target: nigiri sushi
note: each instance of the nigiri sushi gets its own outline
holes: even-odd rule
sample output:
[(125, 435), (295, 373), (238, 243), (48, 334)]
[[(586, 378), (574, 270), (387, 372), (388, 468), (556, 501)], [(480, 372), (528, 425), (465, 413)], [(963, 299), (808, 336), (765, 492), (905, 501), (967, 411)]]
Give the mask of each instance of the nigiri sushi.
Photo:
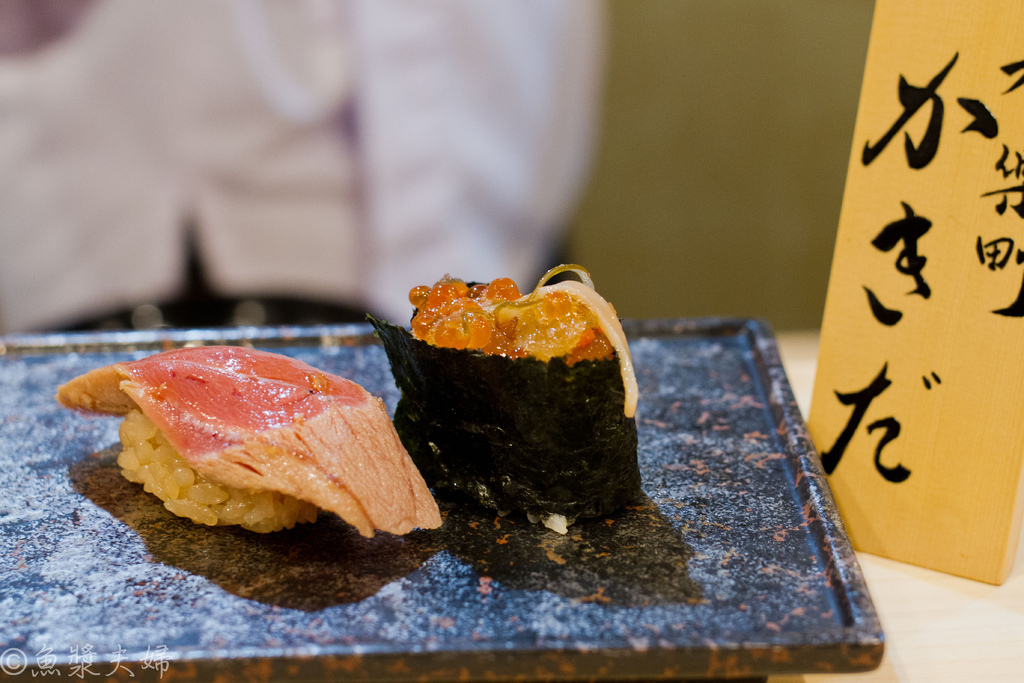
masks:
[[(431, 487), (439, 493), (460, 493), (502, 513), (517, 510), (563, 534), (576, 518), (604, 515), (635, 499), (640, 492), (635, 414), (638, 392), (627, 341), (613, 307), (596, 293), (588, 273), (578, 266), (563, 266), (549, 271), (530, 294), (522, 296), (512, 279), (499, 278), (485, 284), (466, 282), (446, 276), (432, 286), (419, 286), (409, 293), (415, 310), (410, 330), (377, 320), (372, 321), (384, 345), (401, 395), (394, 423), (408, 451)], [(547, 284), (549, 277), (566, 270), (576, 273), (580, 280)]]
[(437, 528), (441, 522), (439, 510), (425, 482), (400, 441), (383, 403), (356, 383), (318, 370), (288, 356), (238, 347), (212, 346), (178, 349), (93, 370), (60, 387), (55, 398), (66, 407), (92, 413), (126, 415), (120, 429), (122, 448), (118, 461), (125, 475), (162, 499), (167, 510), (201, 524), (238, 524), (253, 531), (268, 532), (315, 520), (318, 508), (334, 512), (364, 536), (373, 537), (375, 529), (402, 535), (416, 528)]

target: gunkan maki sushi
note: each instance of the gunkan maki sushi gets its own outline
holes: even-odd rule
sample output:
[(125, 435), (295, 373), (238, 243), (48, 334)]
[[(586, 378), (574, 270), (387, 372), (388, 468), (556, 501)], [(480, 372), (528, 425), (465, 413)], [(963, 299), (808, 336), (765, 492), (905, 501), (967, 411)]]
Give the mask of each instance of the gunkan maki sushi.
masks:
[[(432, 286), (414, 287), (409, 296), (415, 309), (410, 330), (371, 318), (386, 351), (401, 395), (394, 421), (400, 437), (426, 481), (438, 495), (462, 494), (504, 514), (517, 510), (561, 533), (577, 518), (605, 515), (623, 506), (640, 495), (635, 414), (638, 391), (626, 339), (613, 307), (595, 292), (588, 272), (577, 266), (561, 266), (548, 272), (533, 291), (523, 297), (512, 279), (499, 278), (485, 284), (466, 282), (446, 276)], [(563, 272), (575, 273), (579, 279), (548, 284), (551, 277)]]

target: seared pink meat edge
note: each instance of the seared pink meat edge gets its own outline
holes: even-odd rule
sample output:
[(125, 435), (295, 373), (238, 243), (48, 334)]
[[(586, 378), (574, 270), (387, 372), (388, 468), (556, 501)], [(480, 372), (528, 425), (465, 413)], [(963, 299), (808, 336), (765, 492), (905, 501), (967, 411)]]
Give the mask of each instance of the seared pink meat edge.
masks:
[(242, 489), (279, 491), (334, 512), (368, 538), (377, 529), (400, 535), (417, 528), (437, 528), (441, 523), (438, 507), (395, 431), (382, 402), (354, 382), (321, 371), (287, 356), (237, 347), (198, 347), (165, 352), (139, 360), (106, 366), (80, 376), (60, 387), (56, 399), (66, 407), (93, 413), (122, 415), (137, 407), (156, 424), (188, 463), (209, 480)]

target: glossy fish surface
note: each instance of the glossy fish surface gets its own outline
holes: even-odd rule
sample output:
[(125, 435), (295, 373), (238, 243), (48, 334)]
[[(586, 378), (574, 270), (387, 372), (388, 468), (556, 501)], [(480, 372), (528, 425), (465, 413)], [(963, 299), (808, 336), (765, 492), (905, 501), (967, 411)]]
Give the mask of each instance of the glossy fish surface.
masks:
[(124, 414), (137, 407), (156, 425), (180, 454), (195, 470), (212, 481), (242, 489), (279, 491), (337, 514), (368, 537), (377, 529), (401, 535), (415, 528), (437, 528), (441, 521), (438, 509), (422, 477), (398, 437), (382, 402), (356, 383), (319, 370), (288, 356), (234, 346), (206, 346), (180, 349), (92, 370), (60, 387), (56, 399), (66, 407), (93, 413)]

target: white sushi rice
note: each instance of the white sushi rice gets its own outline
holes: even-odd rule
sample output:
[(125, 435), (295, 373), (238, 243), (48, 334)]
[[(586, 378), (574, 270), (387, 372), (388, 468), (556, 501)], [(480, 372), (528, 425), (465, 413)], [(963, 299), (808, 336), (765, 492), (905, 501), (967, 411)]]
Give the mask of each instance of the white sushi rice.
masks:
[(527, 513), (528, 520), (532, 523), (541, 523), (551, 530), (563, 535), (567, 534), (568, 529), (575, 521), (575, 517), (569, 518), (562, 514), (556, 513), (549, 515), (536, 515), (531, 513)]
[(244, 490), (210, 482), (192, 468), (170, 444), (156, 425), (139, 410), (132, 410), (125, 418), (120, 427), (122, 451), (117, 460), (124, 477), (130, 481), (144, 484), (144, 490), (155, 495), (164, 502), (164, 507), (176, 515), (189, 518), (196, 524), (217, 525), (239, 525), (248, 530), (263, 533), (292, 528), (298, 522), (315, 522), (318, 510), (315, 505), (278, 492)]

